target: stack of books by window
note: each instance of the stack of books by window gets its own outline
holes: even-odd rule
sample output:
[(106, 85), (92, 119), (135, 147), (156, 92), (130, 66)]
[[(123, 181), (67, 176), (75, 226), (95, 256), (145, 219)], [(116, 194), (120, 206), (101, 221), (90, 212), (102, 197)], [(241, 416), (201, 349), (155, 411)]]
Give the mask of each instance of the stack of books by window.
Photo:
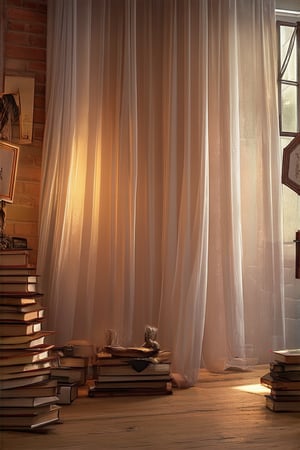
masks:
[(57, 404), (57, 382), (50, 379), (50, 369), (53, 362), (53, 357), (51, 353), (53, 346), (49, 343), (49, 339), (53, 332), (43, 330), (43, 322), (45, 315), (45, 308), (42, 302), (43, 294), (39, 293), (37, 276), (35, 266), (29, 264), (29, 249), (9, 249), (0, 251), (0, 429), (22, 429), (29, 430), (59, 422), (60, 408)]
[(172, 394), (172, 382), (170, 352), (166, 351), (161, 351), (155, 352), (151, 349), (143, 347), (106, 347), (104, 352), (98, 353), (93, 368), (93, 372), (94, 384), (90, 386), (88, 395), (91, 397), (116, 396), (125, 395), (159, 395)]
[(300, 412), (300, 349), (285, 349), (273, 351), (273, 360), (270, 364), (270, 371), (261, 377), (261, 384), (269, 388), (270, 392), (266, 397), (266, 407), (271, 410), (277, 412)]

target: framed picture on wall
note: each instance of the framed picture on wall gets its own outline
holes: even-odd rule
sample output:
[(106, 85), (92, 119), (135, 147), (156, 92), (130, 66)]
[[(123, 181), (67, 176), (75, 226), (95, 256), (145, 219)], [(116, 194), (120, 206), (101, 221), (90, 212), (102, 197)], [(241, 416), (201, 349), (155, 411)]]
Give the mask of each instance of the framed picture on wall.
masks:
[(282, 183), (289, 187), (289, 188), (293, 190), (300, 196), (300, 133), (283, 149), (282, 179)]
[(14, 194), (16, 178), (18, 162), (19, 154), (19, 147), (12, 144), (6, 142), (0, 141), (0, 201), (4, 201), (12, 204)]

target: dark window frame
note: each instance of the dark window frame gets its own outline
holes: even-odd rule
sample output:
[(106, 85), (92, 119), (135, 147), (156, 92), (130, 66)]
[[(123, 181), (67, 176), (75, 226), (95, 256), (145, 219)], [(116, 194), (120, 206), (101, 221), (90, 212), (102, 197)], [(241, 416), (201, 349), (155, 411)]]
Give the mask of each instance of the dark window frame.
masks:
[[(280, 136), (289, 136), (293, 137), (297, 135), (300, 131), (300, 22), (283, 21), (279, 20), (277, 22), (278, 55), (278, 98), (279, 118), (279, 122)], [(286, 80), (280, 77), (281, 61), (281, 53), (280, 30), (280, 26), (288, 26), (296, 28), (297, 63), (297, 80), (295, 81)], [(282, 130), (282, 103), (281, 99), (282, 87), (284, 85), (291, 85), (297, 87), (297, 129), (295, 132), (287, 131)]]

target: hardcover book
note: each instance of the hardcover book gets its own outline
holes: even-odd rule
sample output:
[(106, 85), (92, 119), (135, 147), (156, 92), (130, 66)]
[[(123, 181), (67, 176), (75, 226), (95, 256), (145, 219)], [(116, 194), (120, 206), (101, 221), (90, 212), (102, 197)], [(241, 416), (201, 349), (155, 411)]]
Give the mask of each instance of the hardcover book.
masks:
[(22, 364), (13, 365), (5, 366), (1, 366), (0, 373), (0, 379), (3, 375), (8, 374), (12, 374), (10, 375), (18, 374), (26, 372), (26, 373), (31, 372), (34, 370), (50, 368), (53, 360), (52, 358), (48, 358), (48, 359), (32, 363)]
[(19, 335), (5, 336), (0, 336), (0, 346), (8, 345), (8, 349), (12, 349), (11, 345), (20, 345), (20, 349), (25, 348), (28, 346), (31, 347), (31, 345), (35, 340), (37, 345), (44, 344), (44, 342), (40, 341), (39, 343), (37, 340), (42, 339), (40, 338), (44, 339), (49, 336), (53, 335), (55, 333), (52, 331), (40, 331), (30, 334)]
[(44, 318), (44, 312), (45, 312), (44, 308), (40, 308), (35, 310), (29, 311), (9, 311), (1, 310), (0, 308), (0, 321), (3, 322), (3, 321), (8, 322), (31, 322), (35, 320), (42, 319)]
[(266, 373), (268, 374), (263, 375), (260, 379), (261, 384), (271, 389), (291, 390), (295, 390), (300, 389), (300, 381), (292, 381), (288, 380), (274, 379), (274, 378), (270, 373)]
[(44, 413), (36, 415), (4, 416), (0, 417), (0, 427), (3, 429), (34, 429), (40, 427), (45, 426), (58, 421), (59, 419), (59, 415), (60, 407), (56, 405), (52, 405), (50, 409)]
[(56, 379), (60, 384), (67, 383), (76, 383), (79, 385), (83, 385), (86, 383), (87, 375), (87, 368), (77, 367), (78, 368), (68, 367), (52, 367), (51, 370), (51, 377), (52, 379)]
[(282, 349), (284, 350), (279, 350), (273, 351), (274, 357), (276, 361), (280, 362), (284, 362), (288, 364), (292, 363), (293, 364), (300, 364), (300, 349)]
[[(38, 283), (38, 278), (36, 274), (32, 275), (16, 274), (12, 274), (4, 275), (1, 269), (0, 270), (0, 285), (6, 283), (12, 284), (13, 283)], [(1, 285), (0, 288), (1, 290)]]
[[(0, 390), (4, 390), (7, 389), (11, 391), (15, 388), (27, 386), (33, 384), (41, 383), (45, 382), (49, 380), (49, 374), (40, 374), (42, 375), (37, 375), (29, 376), (24, 378), (20, 378), (7, 380), (1, 380), (0, 383)], [(2, 395), (0, 391), (0, 399)]]
[(40, 294), (34, 294), (34, 297), (30, 296), (16, 295), (5, 295), (0, 294), (0, 305), (17, 305), (15, 306), (22, 305), (20, 306), (28, 305), (32, 305), (36, 303), (38, 298), (42, 295)]
[(5, 296), (8, 293), (22, 294), (25, 293), (33, 293), (37, 292), (37, 283), (25, 283), (19, 282), (17, 283), (0, 283), (0, 294)]
[(21, 267), (25, 268), (29, 266), (29, 249), (8, 249), (4, 250), (0, 250), (0, 268), (5, 268), (13, 266)]
[(9, 336), (15, 336), (30, 335), (34, 333), (38, 332), (42, 330), (42, 324), (41, 322), (29, 323), (7, 323), (2, 322), (0, 325), (1, 329), (1, 335), (2, 337)]
[(58, 399), (59, 398), (55, 395), (51, 395), (47, 396), (43, 396), (45, 397), (40, 396), (36, 397), (15, 397), (1, 398), (1, 407), (9, 408), (32, 407), (37, 407), (50, 404), (57, 403)]
[(170, 375), (170, 363), (159, 363), (155, 364), (142, 360), (130, 360), (127, 365), (103, 365), (103, 367), (100, 363), (97, 367), (97, 375), (135, 375), (140, 374), (141, 378), (146, 375), (151, 375), (155, 376), (160, 375)]
[(72, 383), (70, 384), (62, 384), (58, 385), (58, 399), (57, 403), (60, 404), (70, 404), (77, 398), (78, 394), (78, 384), (76, 383)]
[(16, 277), (23, 275), (27, 276), (36, 275), (36, 266), (34, 265), (27, 265), (26, 267), (12, 266), (14, 265), (10, 266), (1, 267), (1, 265), (0, 268), (1, 277), (5, 276), (12, 275)]
[(31, 416), (35, 416), (43, 414), (50, 411), (51, 407), (51, 405), (50, 404), (46, 404), (37, 406), (30, 406), (24, 407), (20, 406), (10, 407), (11, 406), (6, 407), (2, 404), (1, 403), (0, 410), (0, 423), (1, 421), (2, 416), (24, 416), (22, 415)]
[(300, 412), (300, 401), (289, 401), (279, 400), (281, 401), (276, 400), (270, 396), (266, 396), (266, 407), (271, 410), (277, 412)]
[(53, 345), (46, 345), (45, 348), (40, 348), (36, 351), (9, 351), (5, 350), (1, 351), (0, 364), (0, 368), (1, 366), (16, 365), (21, 364), (32, 363), (46, 359), (50, 357), (50, 351)]
[[(0, 401), (5, 398), (17, 398), (24, 397), (28, 398), (37, 397), (49, 397), (57, 395), (57, 380), (50, 380), (49, 377), (43, 377), (42, 380), (34, 381), (31, 380), (25, 385), (14, 386), (14, 389), (9, 389), (0, 391)], [(41, 381), (43, 382), (41, 385)]]

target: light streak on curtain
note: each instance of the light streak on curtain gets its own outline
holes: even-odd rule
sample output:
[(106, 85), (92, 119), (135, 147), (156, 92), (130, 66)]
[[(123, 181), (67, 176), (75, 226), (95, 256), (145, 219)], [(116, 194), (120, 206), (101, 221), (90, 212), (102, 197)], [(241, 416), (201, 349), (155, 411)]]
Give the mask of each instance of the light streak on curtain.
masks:
[(47, 118), (44, 143), (38, 268), (41, 273), (48, 306), (48, 327), (56, 330), (56, 342), (62, 344), (71, 339), (88, 339), (97, 346), (103, 345), (106, 328), (116, 329), (122, 345), (142, 345), (145, 325), (150, 324), (158, 327), (158, 342), (172, 351), (173, 371), (180, 373), (188, 386), (196, 382), (201, 363), (211, 370), (225, 370), (235, 358), (243, 358), (249, 345), (260, 363), (268, 361), (271, 348), (284, 343), (283, 317), (280, 158), (277, 121), (275, 16), (273, 0), (138, 0), (64, 0), (54, 0), (49, 3)]

